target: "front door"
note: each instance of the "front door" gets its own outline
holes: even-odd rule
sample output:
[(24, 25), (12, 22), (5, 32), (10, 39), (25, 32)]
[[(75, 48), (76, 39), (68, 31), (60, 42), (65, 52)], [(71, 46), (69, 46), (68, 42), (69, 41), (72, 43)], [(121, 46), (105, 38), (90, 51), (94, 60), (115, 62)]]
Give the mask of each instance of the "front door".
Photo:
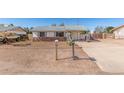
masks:
[(64, 37), (64, 32), (56, 32), (56, 37)]
[(40, 37), (45, 37), (45, 32), (40, 32)]

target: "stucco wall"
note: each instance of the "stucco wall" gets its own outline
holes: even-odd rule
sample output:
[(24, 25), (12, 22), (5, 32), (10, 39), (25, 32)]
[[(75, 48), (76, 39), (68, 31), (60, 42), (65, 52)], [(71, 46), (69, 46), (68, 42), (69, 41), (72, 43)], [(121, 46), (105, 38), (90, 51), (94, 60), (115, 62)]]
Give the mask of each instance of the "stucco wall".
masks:
[(47, 32), (46, 35), (46, 37), (55, 37), (55, 32)]
[(75, 40), (77, 40), (81, 39), (81, 37), (80, 32), (73, 32), (72, 34), (72, 38)]
[(124, 38), (124, 27), (119, 29), (118, 28), (115, 32), (114, 30), (115, 39), (122, 38)]
[[(77, 40), (81, 39), (81, 37), (80, 32), (72, 32), (71, 35), (73, 40)], [(68, 37), (69, 39), (70, 33), (68, 31), (65, 35), (65, 37)]]
[[(55, 37), (55, 32), (45, 32), (45, 37)], [(35, 37), (40, 37), (40, 32), (32, 32), (34, 38)]]
[[(72, 38), (75, 40), (81, 39), (81, 36), (79, 32), (72, 32)], [(46, 32), (45, 35), (45, 37), (56, 37), (56, 32)], [(34, 32), (32, 33), (34, 38), (40, 37), (40, 32)], [(68, 37), (67, 33), (69, 32), (64, 32), (64, 37)]]
[(33, 32), (32, 31), (33, 37), (37, 38), (35, 37), (39, 37), (39, 32)]

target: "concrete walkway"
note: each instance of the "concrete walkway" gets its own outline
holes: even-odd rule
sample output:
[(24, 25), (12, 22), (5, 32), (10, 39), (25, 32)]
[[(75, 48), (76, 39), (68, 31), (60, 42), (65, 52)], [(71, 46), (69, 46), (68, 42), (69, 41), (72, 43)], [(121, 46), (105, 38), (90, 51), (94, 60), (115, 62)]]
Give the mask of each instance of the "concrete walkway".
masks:
[(106, 72), (115, 73), (124, 73), (124, 46), (122, 46), (118, 44), (109, 43), (103, 42), (89, 42), (91, 43), (85, 42), (76, 42), (76, 44), (77, 44), (91, 57), (93, 57), (97, 60), (93, 62), (96, 62), (97, 64), (101, 69), (102, 70)]

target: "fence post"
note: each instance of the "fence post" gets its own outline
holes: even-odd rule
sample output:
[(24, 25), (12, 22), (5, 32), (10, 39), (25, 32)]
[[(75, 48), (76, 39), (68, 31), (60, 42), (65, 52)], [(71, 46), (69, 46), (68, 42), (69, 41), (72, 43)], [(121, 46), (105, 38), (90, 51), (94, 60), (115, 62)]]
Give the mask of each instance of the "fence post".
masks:
[(112, 35), (112, 39), (115, 39), (115, 34), (113, 33)]
[(55, 41), (55, 59), (58, 60), (58, 42), (60, 41), (56, 40)]
[(102, 33), (102, 39), (105, 39), (105, 33)]

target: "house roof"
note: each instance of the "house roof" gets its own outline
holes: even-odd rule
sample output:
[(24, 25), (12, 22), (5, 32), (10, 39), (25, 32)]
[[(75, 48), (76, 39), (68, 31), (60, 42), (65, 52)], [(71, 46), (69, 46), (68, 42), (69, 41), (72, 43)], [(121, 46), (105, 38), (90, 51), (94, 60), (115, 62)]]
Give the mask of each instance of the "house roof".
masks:
[(39, 31), (81, 31), (87, 28), (84, 28), (86, 27), (76, 25), (72, 26), (67, 25), (69, 26), (65, 25), (67, 26), (41, 26), (35, 27), (32, 29), (29, 30), (32, 32), (37, 31), (41, 32)]
[[(8, 31), (12, 32), (11, 31), (18, 34), (26, 34), (25, 30), (23, 28), (16, 26), (3, 24), (0, 24), (0, 32)], [(16, 31), (16, 29), (21, 29), (21, 31)]]
[(25, 29), (22, 28), (17, 26), (4, 24), (0, 24), (0, 31), (9, 31), (14, 30), (19, 28), (23, 30)]
[(124, 25), (121, 25), (121, 26), (113, 28), (111, 31), (114, 32), (114, 31), (123, 27), (124, 27)]

